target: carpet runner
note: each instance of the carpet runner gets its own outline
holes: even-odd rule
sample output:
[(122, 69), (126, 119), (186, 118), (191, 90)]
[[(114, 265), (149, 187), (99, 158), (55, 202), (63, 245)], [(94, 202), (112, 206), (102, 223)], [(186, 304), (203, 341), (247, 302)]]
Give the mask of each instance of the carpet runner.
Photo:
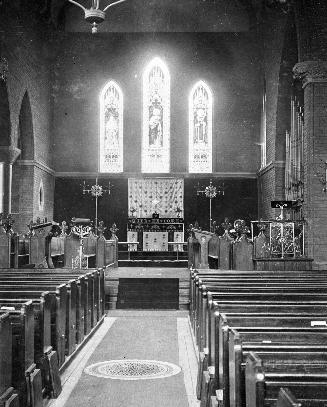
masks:
[(196, 360), (187, 318), (187, 313), (179, 311), (126, 311), (119, 310), (108, 313), (110, 317), (106, 318), (102, 332), (88, 343), (81, 362), (76, 362), (67, 377), (62, 396), (50, 403), (51, 407), (103, 407), (107, 406), (114, 407), (128, 406), (137, 407), (194, 407), (199, 405), (195, 397)]

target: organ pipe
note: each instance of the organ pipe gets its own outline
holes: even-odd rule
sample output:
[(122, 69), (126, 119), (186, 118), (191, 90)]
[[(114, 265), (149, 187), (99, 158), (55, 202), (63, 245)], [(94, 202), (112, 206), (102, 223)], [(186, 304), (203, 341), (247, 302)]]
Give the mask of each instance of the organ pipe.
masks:
[(303, 108), (298, 98), (294, 96), (291, 101), (291, 118), (290, 131), (286, 131), (286, 150), (285, 173), (285, 196), (286, 200), (302, 200), (303, 196), (303, 157), (304, 151), (303, 147), (304, 137), (304, 119)]

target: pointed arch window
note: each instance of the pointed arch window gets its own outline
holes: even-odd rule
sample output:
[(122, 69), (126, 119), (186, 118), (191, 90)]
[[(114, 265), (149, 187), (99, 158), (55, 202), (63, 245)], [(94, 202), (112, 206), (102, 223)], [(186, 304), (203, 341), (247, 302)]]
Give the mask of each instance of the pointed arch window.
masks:
[(119, 86), (115, 81), (109, 81), (103, 89), (100, 95), (100, 141), (99, 145), (100, 149), (100, 172), (118, 173), (123, 171), (123, 94)]
[(168, 173), (170, 168), (170, 75), (167, 67), (160, 58), (154, 58), (147, 66), (143, 74), (143, 125), (142, 148), (142, 172), (151, 173)]
[(189, 172), (196, 173), (208, 173), (212, 172), (212, 108), (213, 102), (212, 93), (209, 87), (202, 81), (200, 81), (195, 84), (191, 90), (189, 98)]

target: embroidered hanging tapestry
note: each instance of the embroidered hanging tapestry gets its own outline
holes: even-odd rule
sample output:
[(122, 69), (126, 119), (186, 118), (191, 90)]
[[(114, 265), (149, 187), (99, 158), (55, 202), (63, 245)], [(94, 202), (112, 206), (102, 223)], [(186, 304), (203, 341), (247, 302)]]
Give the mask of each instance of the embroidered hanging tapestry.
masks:
[(133, 178), (128, 180), (129, 206), (129, 217), (144, 218), (149, 217), (151, 218), (153, 213), (158, 213), (160, 218), (174, 218), (179, 217), (183, 218), (184, 212), (184, 180), (177, 178), (147, 178), (137, 179)]

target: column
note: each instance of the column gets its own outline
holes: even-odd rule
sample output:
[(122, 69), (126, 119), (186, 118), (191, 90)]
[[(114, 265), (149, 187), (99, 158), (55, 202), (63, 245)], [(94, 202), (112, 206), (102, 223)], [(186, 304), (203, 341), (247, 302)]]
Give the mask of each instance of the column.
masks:
[(293, 70), (295, 78), (302, 80), (304, 91), (304, 201), (303, 206), (304, 216), (307, 222), (306, 235), (306, 252), (307, 256), (314, 259), (314, 266), (317, 268), (324, 268), (327, 264), (327, 194), (323, 190), (325, 186), (322, 182), (326, 177), (325, 161), (327, 163), (327, 61), (306, 61), (296, 64)]
[(12, 166), (15, 161), (20, 154), (20, 150), (13, 146), (2, 146), (0, 149), (0, 212), (7, 214), (11, 213), (11, 203), (12, 181)]

